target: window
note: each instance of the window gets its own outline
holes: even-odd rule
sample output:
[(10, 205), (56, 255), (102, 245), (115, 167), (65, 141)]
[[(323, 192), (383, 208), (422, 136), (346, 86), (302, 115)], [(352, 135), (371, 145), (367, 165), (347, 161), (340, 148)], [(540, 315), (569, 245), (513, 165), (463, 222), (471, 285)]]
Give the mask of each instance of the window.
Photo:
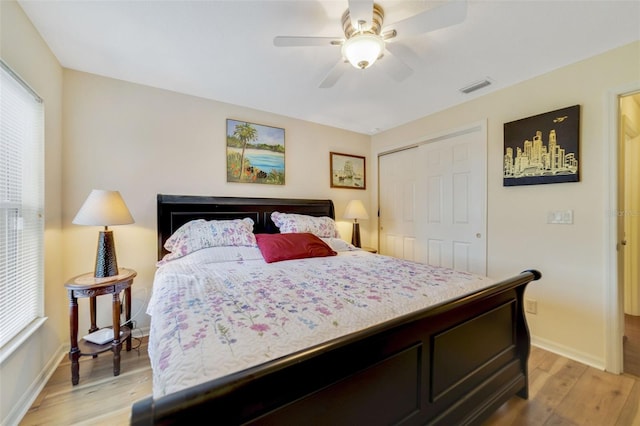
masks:
[(44, 111), (42, 99), (4, 63), (0, 61), (0, 289), (0, 346), (3, 354), (22, 337), (43, 320), (44, 274), (43, 270), (44, 208)]

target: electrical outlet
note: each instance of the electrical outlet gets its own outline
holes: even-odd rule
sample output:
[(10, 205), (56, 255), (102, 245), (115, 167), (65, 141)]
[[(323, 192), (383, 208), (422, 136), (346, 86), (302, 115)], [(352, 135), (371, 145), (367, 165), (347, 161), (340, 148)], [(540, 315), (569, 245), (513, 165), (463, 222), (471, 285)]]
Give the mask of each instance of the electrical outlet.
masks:
[(533, 314), (537, 314), (537, 301), (532, 299), (525, 299), (525, 312)]

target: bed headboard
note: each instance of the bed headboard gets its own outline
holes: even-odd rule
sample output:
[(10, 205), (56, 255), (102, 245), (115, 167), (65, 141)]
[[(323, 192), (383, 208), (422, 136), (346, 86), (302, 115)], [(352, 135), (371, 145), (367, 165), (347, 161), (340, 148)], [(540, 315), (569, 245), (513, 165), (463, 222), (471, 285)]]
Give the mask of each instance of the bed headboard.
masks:
[(278, 229), (272, 221), (270, 216), (273, 211), (303, 214), (313, 216), (327, 216), (335, 219), (334, 205), (331, 200), (232, 197), (221, 197), (157, 194), (157, 203), (158, 261), (168, 252), (164, 248), (164, 243), (180, 226), (194, 219), (217, 220), (239, 219), (249, 217), (254, 221), (254, 233), (279, 233)]

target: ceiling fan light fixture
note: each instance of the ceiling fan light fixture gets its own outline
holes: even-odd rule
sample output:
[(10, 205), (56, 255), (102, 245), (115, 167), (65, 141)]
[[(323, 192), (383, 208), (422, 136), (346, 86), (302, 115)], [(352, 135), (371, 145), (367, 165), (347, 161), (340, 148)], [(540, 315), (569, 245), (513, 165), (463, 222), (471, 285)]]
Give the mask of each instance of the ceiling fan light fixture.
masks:
[(367, 33), (362, 33), (354, 35), (344, 42), (342, 49), (342, 54), (355, 68), (362, 69), (370, 67), (380, 56), (384, 48), (384, 40), (379, 35)]

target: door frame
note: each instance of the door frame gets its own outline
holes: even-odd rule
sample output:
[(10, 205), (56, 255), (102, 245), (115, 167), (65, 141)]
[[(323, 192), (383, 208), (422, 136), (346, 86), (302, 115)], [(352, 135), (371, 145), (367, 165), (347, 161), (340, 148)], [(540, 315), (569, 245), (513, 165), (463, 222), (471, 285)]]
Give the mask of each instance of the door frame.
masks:
[(608, 193), (604, 234), (605, 254), (605, 324), (605, 370), (615, 374), (620, 374), (623, 370), (623, 340), (624, 326), (623, 283), (618, 274), (618, 253), (616, 249), (618, 232), (617, 212), (618, 208), (618, 193), (619, 149), (620, 125), (619, 97), (640, 92), (640, 80), (609, 90), (606, 94), (604, 114), (606, 118), (605, 136), (604, 153), (603, 158), (609, 159), (605, 163), (605, 178), (608, 182)]

